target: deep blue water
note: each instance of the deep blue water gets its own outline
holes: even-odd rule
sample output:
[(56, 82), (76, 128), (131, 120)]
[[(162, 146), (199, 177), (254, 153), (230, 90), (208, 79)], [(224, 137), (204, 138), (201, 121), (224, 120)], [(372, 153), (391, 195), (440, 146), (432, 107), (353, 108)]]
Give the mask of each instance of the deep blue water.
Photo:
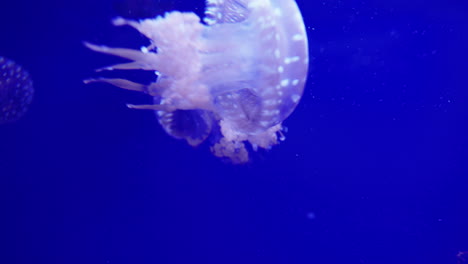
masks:
[(311, 58), (309, 80), (301, 103), (284, 124), (288, 127), (287, 140), (271, 150), (254, 154), (251, 164), (240, 166), (229, 165), (213, 157), (205, 145), (194, 149), (164, 133), (151, 111), (128, 110), (125, 103), (147, 103), (148, 97), (101, 84), (84, 85), (81, 80), (95, 75), (93, 69), (114, 63), (119, 59), (91, 52), (82, 46), (84, 40), (116, 46), (145, 43), (143, 38), (128, 28), (114, 28), (109, 21), (118, 15), (129, 17), (152, 16), (175, 9), (203, 13), (203, 1), (164, 1), (158, 5), (142, 7), (139, 3), (156, 3), (160, 1), (124, 0), (39, 1), (17, 0), (0, 2), (0, 55), (14, 60), (30, 71), (36, 91), (30, 110), (21, 121), (0, 126), (0, 263), (161, 263), (282, 263), (286, 264), (369, 263), (457, 263), (457, 252), (468, 251), (468, 4), (463, 0), (431, 1), (330, 0), (326, 1), (298, 0), (308, 31)]

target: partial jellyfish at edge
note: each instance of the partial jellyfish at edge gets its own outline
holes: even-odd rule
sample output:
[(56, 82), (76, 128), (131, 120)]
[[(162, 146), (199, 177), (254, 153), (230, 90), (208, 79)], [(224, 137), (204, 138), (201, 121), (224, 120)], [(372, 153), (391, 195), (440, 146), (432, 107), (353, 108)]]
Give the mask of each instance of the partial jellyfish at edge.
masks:
[(27, 111), (32, 100), (34, 92), (33, 83), (28, 72), (21, 66), (9, 59), (0, 56), (0, 125), (2, 124), (15, 122), (22, 118)]
[(282, 132), (282, 123), (295, 109), (302, 95), (308, 71), (308, 45), (306, 31), (300, 11), (294, 0), (206, 0), (204, 24), (195, 13), (170, 12), (156, 18), (136, 21), (119, 18), (113, 19), (113, 24), (117, 26), (127, 25), (136, 29), (150, 40), (149, 45), (138, 50), (123, 48), (115, 48), (85, 43), (88, 48), (94, 51), (126, 58), (129, 62), (106, 67), (98, 70), (130, 70), (137, 69), (157, 72), (157, 79), (148, 85), (117, 78), (101, 78), (85, 80), (85, 83), (96, 82), (108, 83), (121, 88), (145, 93), (153, 97), (154, 105), (138, 105), (128, 104), (129, 108), (154, 110), (160, 124), (169, 135), (179, 139), (185, 139), (191, 146), (197, 146), (209, 137), (214, 140), (211, 150), (216, 157), (228, 158), (234, 163), (244, 163), (250, 159), (245, 143), (250, 143), (253, 150), (260, 148), (269, 149), (283, 138)]

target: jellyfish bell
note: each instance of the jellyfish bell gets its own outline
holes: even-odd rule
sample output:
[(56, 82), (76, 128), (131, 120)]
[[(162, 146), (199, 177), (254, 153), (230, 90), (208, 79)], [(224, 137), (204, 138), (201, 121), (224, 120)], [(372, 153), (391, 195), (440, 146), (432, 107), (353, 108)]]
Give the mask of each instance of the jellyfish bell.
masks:
[(24, 68), (11, 60), (0, 56), (0, 124), (15, 122), (24, 116), (28, 109), (33, 97), (34, 91), (33, 84), (29, 74)]

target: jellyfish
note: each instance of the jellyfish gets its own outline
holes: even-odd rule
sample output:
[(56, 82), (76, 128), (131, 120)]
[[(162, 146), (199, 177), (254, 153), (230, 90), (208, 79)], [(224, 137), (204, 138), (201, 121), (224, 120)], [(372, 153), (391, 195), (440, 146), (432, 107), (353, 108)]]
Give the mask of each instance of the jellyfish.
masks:
[(28, 72), (16, 63), (6, 58), (0, 56), (0, 124), (14, 122), (20, 119), (26, 112), (33, 98), (34, 90), (32, 81)]
[(309, 62), (307, 36), (300, 10), (294, 0), (207, 0), (203, 23), (195, 13), (173, 11), (152, 19), (146, 19), (137, 21), (120, 18), (113, 19), (113, 25), (133, 27), (149, 39), (149, 45), (137, 50), (125, 48), (116, 48), (88, 43), (84, 44), (91, 50), (128, 59), (130, 62), (105, 67), (98, 70), (141, 70), (154, 71), (158, 77), (151, 84), (143, 84), (120, 78), (99, 78), (85, 80), (85, 83), (98, 82), (108, 83), (124, 89), (146, 93), (153, 98), (153, 104), (147, 105), (127, 104), (129, 108), (154, 110), (160, 124), (167, 133), (176, 138), (186, 140), (191, 146), (198, 146), (209, 137), (213, 143), (210, 149), (215, 156), (228, 159), (235, 163), (246, 163), (249, 159), (249, 150), (268, 149), (284, 138), (282, 131), (282, 122), (293, 112), (301, 98), (306, 80)]

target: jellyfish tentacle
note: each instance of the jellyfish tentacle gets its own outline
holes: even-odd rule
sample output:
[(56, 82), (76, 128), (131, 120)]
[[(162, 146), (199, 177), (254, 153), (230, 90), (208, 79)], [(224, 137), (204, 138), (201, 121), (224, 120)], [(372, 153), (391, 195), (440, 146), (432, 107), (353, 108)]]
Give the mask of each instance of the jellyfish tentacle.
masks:
[(153, 104), (141, 105), (127, 104), (126, 106), (131, 109), (146, 110), (154, 110), (170, 112), (174, 111), (173, 107), (171, 107), (167, 105)]
[(118, 64), (100, 68), (96, 69), (96, 72), (108, 71), (117, 70), (133, 70), (137, 69), (142, 70), (154, 70), (147, 65), (147, 64), (136, 61), (134, 62), (133, 62)]
[(143, 52), (139, 50), (130, 49), (124, 48), (114, 48), (102, 45), (98, 45), (92, 44), (88, 42), (84, 42), (85, 46), (94, 51), (106, 54), (117, 56), (131, 60), (132, 62), (128, 63), (120, 64), (100, 69), (102, 70), (123, 69), (133, 69), (154, 70), (158, 61), (158, 57), (156, 53), (150, 52)]
[(130, 81), (125, 79), (115, 78), (99, 78), (95, 79), (87, 79), (83, 81), (86, 84), (98, 82), (101, 82), (108, 83), (117, 87), (128, 90), (141, 92), (148, 93), (148, 88), (146, 85)]

